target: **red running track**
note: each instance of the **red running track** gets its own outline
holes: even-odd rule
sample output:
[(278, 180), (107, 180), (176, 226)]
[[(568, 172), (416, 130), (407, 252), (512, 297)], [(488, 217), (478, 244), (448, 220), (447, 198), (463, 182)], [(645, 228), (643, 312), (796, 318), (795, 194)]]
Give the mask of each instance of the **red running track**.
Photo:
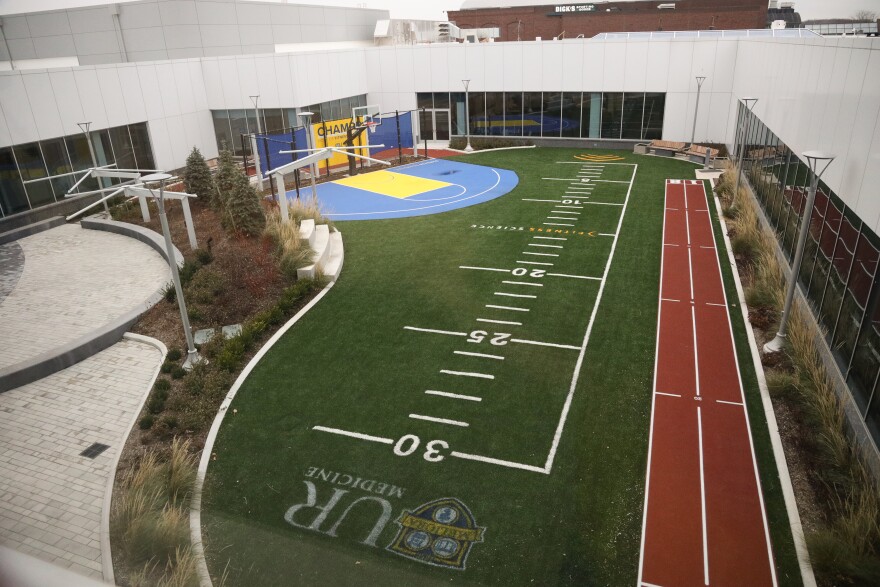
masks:
[(654, 390), (639, 578), (639, 586), (685, 587), (707, 585), (760, 587), (776, 585), (775, 570), (731, 327), (706, 195), (701, 180), (667, 180)]

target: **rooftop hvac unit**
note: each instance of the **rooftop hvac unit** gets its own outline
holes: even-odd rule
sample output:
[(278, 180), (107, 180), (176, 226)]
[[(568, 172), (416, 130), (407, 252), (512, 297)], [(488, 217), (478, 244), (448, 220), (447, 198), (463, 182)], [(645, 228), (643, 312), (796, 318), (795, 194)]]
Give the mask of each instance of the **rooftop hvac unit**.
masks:
[(446, 22), (441, 22), (437, 24), (438, 35), (442, 38), (448, 38), (450, 34), (450, 23)]

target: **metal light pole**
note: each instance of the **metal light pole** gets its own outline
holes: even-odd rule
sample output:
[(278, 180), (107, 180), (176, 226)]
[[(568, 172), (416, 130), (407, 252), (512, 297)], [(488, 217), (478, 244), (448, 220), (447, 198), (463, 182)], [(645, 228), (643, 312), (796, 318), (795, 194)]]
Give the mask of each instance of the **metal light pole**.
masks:
[[(763, 346), (765, 352), (777, 352), (783, 348), (787, 332), (787, 324), (792, 304), (803, 253), (804, 246), (810, 224), (810, 219), (820, 178), (836, 156), (816, 151), (807, 151), (802, 154), (807, 159), (812, 175), (812, 181), (808, 192), (808, 196), (801, 221), (801, 226), (797, 243), (795, 256), (788, 282), (785, 302), (780, 322), (780, 326), (775, 338)], [(818, 167), (824, 163), (822, 169)]]
[(468, 91), (470, 79), (463, 79), (462, 82), (464, 86), (466, 95), (465, 98), (465, 108), (466, 130), (466, 137), (467, 143), (464, 151), (469, 153), (474, 151), (470, 143), (469, 124), (469, 95)]
[[(84, 134), (86, 138), (89, 150), (93, 168), (98, 168), (95, 153), (89, 132), (91, 123), (89, 120), (88, 122), (76, 123)], [(107, 203), (105, 200), (103, 204), (105, 212), (109, 213), (109, 208)], [(97, 178), (99, 186), (101, 188), (105, 187), (101, 178)]]
[[(751, 116), (749, 116), (747, 122), (746, 120), (745, 132), (740, 143), (740, 154), (736, 157), (736, 161), (734, 165), (734, 169), (736, 173), (735, 184), (735, 188), (733, 193), (733, 197), (736, 198), (738, 194), (738, 190), (740, 182), (740, 177), (743, 170), (742, 167), (742, 158), (745, 153), (745, 144), (748, 138), (748, 134), (750, 130), (751, 120)], [(747, 109), (747, 113), (751, 114), (754, 106), (758, 99), (750, 97), (745, 97), (740, 100), (745, 103)]]
[[(300, 112), (298, 116), (302, 119), (305, 130), (307, 144), (307, 148), (311, 150), (315, 148), (312, 142), (313, 140), (311, 123), (311, 119), (314, 113), (308, 111), (304, 112)], [(316, 188), (315, 177), (317, 170), (317, 163), (313, 163), (310, 170), (312, 191), (313, 198), (317, 198), (317, 193)]]
[[(187, 358), (183, 365), (183, 369), (190, 370), (196, 365), (204, 361), (195, 348), (193, 337), (184, 298), (177, 265), (174, 254), (174, 247), (172, 242), (164, 204), (164, 192), (165, 182), (172, 177), (170, 174), (159, 172), (140, 177), (140, 181), (145, 183), (158, 181), (160, 183), (159, 194), (157, 200), (158, 212), (163, 232), (167, 258), (171, 271), (187, 344)], [(151, 188), (151, 193), (155, 196)]]
[(695, 108), (693, 126), (692, 130), (691, 145), (694, 144), (696, 124), (697, 124), (697, 119), (700, 97), (701, 87), (706, 78), (705, 76), (697, 76), (696, 78), (698, 86)]
[(251, 95), (250, 98), (254, 106), (256, 118), (257, 129), (257, 133), (252, 135), (252, 147), (254, 156), (255, 170), (255, 174), (260, 184), (261, 189), (262, 187), (262, 183), (263, 177), (261, 171), (261, 167), (259, 159), (257, 137), (258, 135), (262, 135), (262, 129), (260, 119), (260, 115), (258, 107), (258, 102), (260, 95)]

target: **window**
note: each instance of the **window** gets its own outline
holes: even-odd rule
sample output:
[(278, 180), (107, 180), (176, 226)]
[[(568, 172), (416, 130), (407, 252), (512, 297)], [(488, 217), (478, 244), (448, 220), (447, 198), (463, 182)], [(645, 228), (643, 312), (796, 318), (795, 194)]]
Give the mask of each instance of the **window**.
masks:
[(109, 129), (110, 138), (113, 146), (117, 168), (122, 169), (132, 169), (136, 167), (135, 159), (127, 126), (122, 126)]
[(30, 207), (13, 154), (12, 149), (7, 147), (0, 150), (0, 212), (5, 216), (26, 210)]
[(622, 129), (621, 138), (626, 139), (638, 139), (642, 138), (642, 129), (645, 98), (644, 93), (625, 93), (624, 97), (622, 119)]
[(619, 139), (621, 135), (621, 125), (623, 94), (618, 92), (613, 93), (603, 93), (602, 112), (601, 138), (606, 139)]
[(148, 130), (147, 123), (142, 123), (129, 125), (129, 130), (132, 141), (133, 149), (138, 169), (145, 170), (155, 169), (156, 167), (152, 151)]
[(544, 92), (543, 96), (541, 126), (541, 136), (546, 137), (559, 137), (560, 133), (562, 102), (562, 92)]
[(645, 94), (643, 125), (643, 133), (642, 138), (648, 140), (661, 139), (664, 113), (666, 93), (649, 93)]

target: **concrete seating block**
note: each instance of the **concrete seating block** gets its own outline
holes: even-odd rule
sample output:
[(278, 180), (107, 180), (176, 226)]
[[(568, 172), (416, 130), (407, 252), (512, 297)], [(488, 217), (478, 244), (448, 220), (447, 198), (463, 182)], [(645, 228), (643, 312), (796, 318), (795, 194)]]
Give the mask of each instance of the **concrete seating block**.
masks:
[(210, 328), (208, 329), (203, 329), (197, 330), (194, 334), (194, 344), (198, 346), (202, 345), (210, 341), (214, 337), (215, 333), (215, 328)]
[(222, 326), (222, 334), (225, 339), (229, 339), (238, 336), (242, 333), (242, 324), (233, 324), (233, 325)]

